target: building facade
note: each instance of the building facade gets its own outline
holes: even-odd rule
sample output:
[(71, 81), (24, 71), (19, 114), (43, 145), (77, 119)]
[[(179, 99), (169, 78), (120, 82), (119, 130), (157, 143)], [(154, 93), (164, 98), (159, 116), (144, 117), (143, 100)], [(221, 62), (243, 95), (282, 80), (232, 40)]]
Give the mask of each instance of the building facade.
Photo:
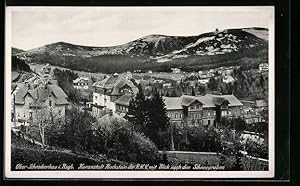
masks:
[(61, 88), (56, 85), (48, 84), (44, 84), (46, 85), (41, 85), (33, 89), (28, 86), (24, 85), (19, 87), (18, 91), (13, 94), (12, 106), (13, 110), (13, 115), (12, 117), (14, 121), (25, 122), (32, 124), (36, 121), (45, 121), (48, 117), (52, 116), (52, 119), (57, 119), (61, 122), (65, 122), (65, 111), (66, 107), (69, 103), (67, 99), (68, 97)]
[(166, 106), (168, 116), (171, 122), (178, 126), (183, 127), (193, 126), (196, 127), (201, 125), (206, 126), (212, 126), (216, 124), (222, 118), (236, 118), (241, 116), (241, 107), (243, 104), (233, 95), (217, 95), (207, 94), (204, 96), (190, 96), (184, 95), (180, 97), (164, 97), (164, 101)]
[[(108, 77), (101, 81), (97, 82), (93, 84), (93, 100), (92, 111), (94, 115), (96, 115), (101, 112), (101, 111), (106, 109), (111, 110), (114, 112), (118, 111), (117, 110), (117, 105), (116, 103), (122, 102), (125, 100), (118, 100), (120, 97), (120, 99), (124, 99), (123, 95), (125, 94), (133, 96), (138, 92), (138, 88), (134, 85), (132, 81), (129, 80), (125, 77), (116, 73), (111, 76)], [(120, 110), (119, 107), (118, 110)]]

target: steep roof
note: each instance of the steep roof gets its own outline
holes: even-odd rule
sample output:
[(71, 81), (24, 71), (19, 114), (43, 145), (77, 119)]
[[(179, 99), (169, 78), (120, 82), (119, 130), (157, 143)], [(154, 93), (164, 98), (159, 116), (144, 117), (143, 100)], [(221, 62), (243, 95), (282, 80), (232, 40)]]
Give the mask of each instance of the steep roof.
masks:
[(119, 90), (125, 86), (129, 86), (135, 95), (138, 91), (138, 89), (133, 83), (133, 82), (127, 79), (122, 75), (115, 74), (102, 80), (94, 83), (93, 86), (95, 87), (99, 87), (107, 89), (112, 89), (111, 91), (111, 95), (120, 95), (120, 94)]
[(53, 95), (54, 97), (55, 103), (58, 105), (63, 105), (68, 104), (67, 98), (69, 98), (67, 96), (61, 88), (56, 85), (48, 85), (44, 86), (40, 86), (34, 89), (28, 89), (28, 87), (26, 86), (20, 87), (20, 88), (16, 94), (15, 103), (18, 104), (24, 104), (26, 95), (28, 95), (32, 97), (35, 101), (35, 105), (37, 106), (43, 104), (43, 102), (45, 102), (49, 96), (49, 95)]
[(126, 86), (130, 88), (133, 92), (135, 94), (137, 94), (138, 90), (138, 88), (130, 81), (126, 79), (121, 79), (113, 88), (112, 93), (111, 91), (111, 95), (118, 95), (122, 94), (118, 91), (122, 88)]
[(113, 102), (115, 102), (117, 104), (128, 106), (129, 106), (130, 99), (133, 97), (131, 94), (125, 94), (123, 95)]
[(94, 83), (93, 86), (105, 88), (112, 88), (118, 84), (120, 80), (125, 79), (126, 79), (123, 75), (115, 74), (114, 75), (106, 77), (106, 78), (100, 81)]

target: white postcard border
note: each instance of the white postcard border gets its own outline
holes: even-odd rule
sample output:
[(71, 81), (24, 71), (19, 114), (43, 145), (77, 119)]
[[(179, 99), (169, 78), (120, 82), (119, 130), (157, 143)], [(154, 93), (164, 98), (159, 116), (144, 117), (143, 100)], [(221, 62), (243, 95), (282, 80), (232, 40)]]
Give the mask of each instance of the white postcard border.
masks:
[[(205, 178), (224, 178), (228, 179), (237, 178), (270, 178), (274, 177), (275, 171), (275, 45), (274, 47), (275, 39), (275, 33), (274, 26), (275, 18), (274, 13), (276, 9), (272, 6), (243, 6), (225, 7), (231, 10), (254, 9), (258, 9), (262, 8), (266, 9), (271, 17), (269, 24), (269, 102), (269, 171), (110, 171), (104, 171), (100, 170), (94, 171), (81, 170), (73, 171), (11, 171), (11, 129), (10, 125), (11, 95), (11, 49), (12, 45), (11, 32), (11, 13), (15, 10), (28, 10), (36, 8), (34, 7), (20, 7), (17, 6), (13, 7), (6, 7), (5, 30), (5, 76), (4, 80), (5, 87), (5, 91), (4, 130), (5, 131), (4, 138), (4, 147), (5, 151), (4, 158), (4, 179), (59, 179), (64, 178), (69, 179), (74, 178), (78, 179), (85, 178), (98, 178), (102, 179), (109, 178), (119, 178), (123, 179), (138, 178), (190, 178), (194, 179)], [(220, 9), (224, 10), (224, 7), (217, 6), (215, 7), (201, 7), (201, 9)], [(38, 7), (39, 11), (49, 7)], [(70, 8), (70, 7), (58, 7), (60, 8)], [(190, 6), (184, 6), (184, 8), (188, 8)], [(73, 8), (83, 8), (81, 7), (71, 7)], [(92, 7), (83, 7), (87, 9)], [(57, 7), (50, 7), (53, 8), (59, 8)]]

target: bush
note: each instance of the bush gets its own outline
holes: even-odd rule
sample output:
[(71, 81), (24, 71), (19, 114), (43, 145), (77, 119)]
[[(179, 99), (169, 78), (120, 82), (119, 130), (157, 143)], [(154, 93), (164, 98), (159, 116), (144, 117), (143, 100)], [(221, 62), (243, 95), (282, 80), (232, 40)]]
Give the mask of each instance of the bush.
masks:
[(98, 133), (99, 135), (94, 136), (93, 139), (89, 140), (89, 143), (97, 142), (99, 144), (89, 144), (89, 146), (95, 147), (95, 151), (107, 154), (108, 157), (111, 158), (129, 162), (138, 163), (143, 163), (156, 164), (158, 155), (158, 150), (155, 144), (147, 137), (142, 133), (137, 132), (132, 130), (133, 126), (125, 120), (120, 119), (116, 119), (112, 121), (107, 125), (105, 123), (99, 126)]

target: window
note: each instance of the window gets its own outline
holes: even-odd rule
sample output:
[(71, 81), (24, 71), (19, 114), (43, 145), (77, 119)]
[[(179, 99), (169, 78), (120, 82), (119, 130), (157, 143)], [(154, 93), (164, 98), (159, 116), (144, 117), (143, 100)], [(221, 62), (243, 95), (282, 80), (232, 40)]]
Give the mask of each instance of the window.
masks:
[(24, 117), (26, 117), (26, 114), (24, 112)]
[(193, 110), (194, 108), (194, 106), (192, 106), (191, 105), (190, 110)]
[(49, 100), (49, 101), (49, 105), (51, 108), (52, 104), (51, 100)]
[(61, 110), (58, 111), (59, 116), (61, 116)]
[(214, 116), (216, 115), (216, 111), (213, 112)]
[(212, 124), (211, 123), (210, 119), (209, 121), (208, 119), (208, 125)]
[(226, 116), (227, 115), (227, 111), (222, 111), (221, 114), (221, 116)]
[(231, 115), (231, 111), (228, 111), (228, 115)]
[(97, 96), (95, 96), (95, 99), (97, 99)]
[(200, 107), (201, 106), (197, 105), (197, 109), (200, 109)]
[(180, 118), (182, 118), (182, 113), (180, 113)]
[(17, 116), (20, 117), (20, 114), (18, 112)]
[(29, 118), (32, 119), (32, 112), (29, 112)]
[(234, 113), (236, 114), (237, 113), (237, 109), (234, 109)]
[(175, 118), (179, 117), (178, 116), (178, 113), (175, 113)]
[(209, 117), (211, 114), (209, 110), (207, 114)]

